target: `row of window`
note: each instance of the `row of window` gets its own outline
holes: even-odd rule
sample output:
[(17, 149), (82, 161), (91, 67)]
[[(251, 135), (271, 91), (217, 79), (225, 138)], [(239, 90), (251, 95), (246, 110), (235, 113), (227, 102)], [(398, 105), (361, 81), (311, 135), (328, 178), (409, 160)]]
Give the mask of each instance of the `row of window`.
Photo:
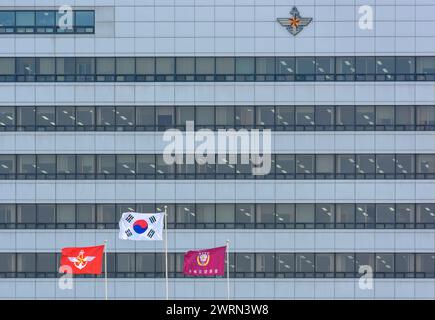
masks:
[(435, 203), (420, 204), (406, 203), (401, 204), (387, 203), (378, 204), (372, 203), (297, 203), (284, 203), (280, 204), (268, 203), (257, 204), (247, 203), (234, 204), (230, 203), (212, 204), (201, 204), (185, 203), (183, 204), (0, 204), (0, 229), (117, 229), (122, 213), (127, 212), (164, 212), (164, 206), (168, 205), (168, 227), (172, 229), (311, 229), (324, 229), (328, 228), (345, 229), (390, 229), (435, 228)]
[(0, 131), (154, 131), (165, 130), (169, 128), (185, 129), (187, 121), (194, 121), (196, 129), (206, 128), (214, 130), (224, 128), (266, 128), (276, 130), (294, 131), (317, 130), (321, 131), (390, 130), (400, 131), (405, 130), (435, 130), (435, 106), (392, 105), (388, 106), (372, 106), (359, 105), (335, 106), (312, 106), (155, 106), (72, 106), (0, 107)]
[[(2, 154), (0, 158), (0, 179), (26, 179), (71, 180), (92, 179), (136, 179), (140, 180), (147, 179), (260, 179), (435, 179), (435, 154), (271, 154), (270, 173), (265, 175), (253, 175), (254, 169), (259, 169), (248, 155), (221, 155), (211, 156), (214, 163), (203, 163), (197, 160), (195, 164), (186, 164), (187, 160), (195, 160), (193, 155), (182, 156), (184, 164), (167, 164), (162, 154), (121, 154), (79, 155), (69, 154), (57, 155), (51, 154), (29, 155), (8, 155)], [(267, 170), (267, 157), (263, 158), (264, 170)]]
[(36, 57), (0, 58), (0, 81), (58, 82), (145, 82), (149, 81), (154, 82), (195, 81), (199, 82), (216, 81), (243, 81), (247, 82), (258, 81), (411, 81), (435, 81), (435, 57), (424, 56), (412, 57), (393, 56), (377, 57), (363, 57), (356, 57), (135, 57)]
[[(435, 255), (431, 253), (229, 253), (229, 260), (230, 277), (241, 278), (357, 278), (368, 272), (368, 265), (375, 278), (435, 278)], [(0, 253), (0, 278), (53, 278), (59, 276), (60, 253)], [(165, 259), (163, 253), (107, 253), (107, 260), (108, 278), (163, 278), (165, 273)], [(168, 253), (168, 269), (170, 277), (182, 277), (184, 253)]]
[[(0, 34), (33, 34), (58, 33), (67, 34), (94, 33), (95, 29), (95, 12), (87, 10), (77, 10), (72, 12), (70, 17), (69, 13), (56, 11), (57, 10), (21, 10), (17, 11), (3, 10), (0, 13)], [(69, 19), (73, 21), (68, 21)]]

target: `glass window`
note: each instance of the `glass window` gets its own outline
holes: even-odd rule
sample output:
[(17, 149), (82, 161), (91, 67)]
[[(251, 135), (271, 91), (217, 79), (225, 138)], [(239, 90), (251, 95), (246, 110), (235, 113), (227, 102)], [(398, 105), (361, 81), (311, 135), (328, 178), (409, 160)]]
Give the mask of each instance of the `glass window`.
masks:
[(314, 110), (314, 106), (300, 106), (296, 107), (296, 125), (300, 125), (309, 126), (315, 125), (314, 118), (315, 120)]
[(335, 256), (335, 268), (336, 272), (341, 273), (351, 273), (355, 272), (355, 261), (353, 253), (336, 253)]
[(135, 254), (133, 253), (117, 253), (116, 256), (116, 271), (118, 272), (122, 272), (131, 273), (135, 272), (135, 265), (136, 267), (135, 258)]
[(260, 57), (256, 57), (256, 74), (259, 75), (274, 75), (275, 73), (275, 58)]
[(97, 125), (102, 126), (114, 126), (115, 124), (115, 119), (116, 111), (114, 107), (97, 107)]
[(276, 174), (294, 174), (295, 172), (295, 159), (294, 155), (287, 155), (277, 154), (275, 157)]
[(295, 205), (293, 204), (276, 204), (276, 209), (275, 207), (276, 213), (276, 222), (279, 223), (294, 223), (295, 219)]
[(0, 253), (0, 273), (11, 273), (16, 271), (15, 258), (15, 254), (13, 253)]
[(154, 155), (137, 155), (136, 157), (137, 165), (137, 169), (136, 169), (138, 174), (155, 174), (155, 167), (156, 169), (155, 163), (155, 159)]
[(327, 273), (335, 272), (334, 271), (334, 254), (332, 253), (317, 253), (315, 257), (316, 258), (316, 262), (315, 264), (316, 268), (316, 272)]
[(40, 174), (44, 175), (55, 174), (56, 172), (56, 156), (54, 155), (37, 155), (37, 173)]
[(275, 219), (275, 205), (273, 204), (257, 204), (256, 207), (256, 222), (259, 223), (274, 223)]
[(80, 174), (93, 174), (96, 172), (95, 167), (95, 159), (94, 155), (78, 155), (76, 156), (77, 166), (77, 173)]
[(57, 155), (57, 162), (56, 160), (57, 172), (59, 174), (74, 174), (75, 172), (75, 155)]
[(416, 272), (428, 273), (429, 274), (434, 274), (435, 266), (435, 255), (431, 254), (417, 253), (415, 258), (416, 262), (415, 264), (416, 270)]
[(376, 109), (376, 125), (390, 125), (390, 126), (395, 124), (394, 115), (394, 106), (377, 106)]
[(250, 106), (249, 107), (245, 106), (236, 106), (235, 109), (235, 119), (236, 125), (243, 125), (250, 126), (254, 125), (254, 117), (255, 113), (254, 112), (254, 108)]
[(12, 11), (4, 11), (0, 12), (0, 28), (3, 27), (11, 27), (15, 26), (15, 13)]
[(156, 124), (159, 126), (170, 126), (174, 125), (175, 118), (174, 115), (174, 107), (156, 107)]
[(354, 120), (355, 112), (355, 107), (353, 106), (336, 106), (335, 110), (336, 112), (336, 124), (345, 126), (348, 125), (354, 125), (355, 123), (355, 118)]
[(334, 205), (332, 204), (316, 204), (316, 223), (334, 223)]
[(100, 174), (115, 174), (115, 155), (98, 155), (97, 158), (97, 172)]
[(295, 256), (295, 266), (296, 272), (311, 273), (315, 272), (315, 258), (313, 253), (296, 253)]
[(296, 60), (296, 73), (299, 75), (311, 75), (315, 74), (315, 68), (316, 62), (314, 57), (310, 58), (311, 57), (297, 57)]
[(394, 272), (394, 254), (390, 253), (382, 253), (384, 254), (379, 253), (381, 254), (376, 254), (376, 272), (389, 273)]
[(116, 219), (116, 206), (111, 204), (101, 204), (97, 205), (97, 223), (113, 223), (117, 222)]
[(56, 125), (55, 120), (55, 107), (38, 107), (36, 110), (36, 125), (38, 126), (47, 127), (54, 126)]
[(111, 58), (107, 57), (108, 58), (96, 58), (96, 73), (100, 75), (114, 75), (115, 73), (115, 58)]
[[(76, 73), (75, 58), (56, 58), (56, 74), (59, 75), (73, 75)], [(77, 72), (81, 71), (77, 68)]]
[(33, 11), (16, 11), (16, 25), (19, 27), (31, 27), (35, 25), (35, 12)]
[(0, 204), (0, 224), (2, 224), (15, 223), (16, 219), (15, 218), (16, 213), (15, 206), (14, 204)]
[(334, 107), (330, 106), (316, 106), (315, 109), (315, 121), (316, 125), (329, 126), (334, 124)]
[(120, 58), (116, 58), (116, 74), (121, 75), (134, 75), (135, 73), (135, 59), (133, 58), (128, 58), (122, 57)]
[(417, 109), (417, 125), (435, 125), (435, 106), (418, 106)]
[(36, 26), (39, 27), (54, 27), (55, 25), (55, 12), (53, 11), (36, 11)]
[(334, 58), (332, 57), (317, 57), (316, 60), (316, 74), (319, 75), (329, 75), (334, 74)]
[(369, 154), (361, 154), (356, 156), (357, 162), (356, 166), (357, 172), (357, 173), (362, 174), (374, 174), (375, 172), (375, 155)]
[(396, 155), (396, 174), (410, 174), (415, 173), (415, 159), (414, 155), (408, 154), (410, 155), (401, 154), (403, 155)]
[(314, 173), (314, 169), (315, 163), (314, 165), (315, 160), (315, 156), (313, 155), (303, 155), (299, 154), (297, 155), (296, 156), (296, 173), (301, 174), (312, 174)]
[(197, 204), (196, 207), (196, 222), (199, 223), (208, 223), (210, 224), (215, 223), (215, 205), (213, 204)]
[(334, 157), (336, 157), (336, 173), (339, 174), (354, 174), (355, 172), (355, 156), (351, 154), (338, 154)]
[(95, 108), (93, 107), (77, 107), (76, 110), (76, 117), (77, 125), (80, 126), (90, 126), (95, 125)]
[(0, 58), (0, 75), (15, 75), (15, 59), (13, 58)]
[(152, 273), (156, 271), (155, 265), (156, 263), (155, 254), (153, 253), (136, 253), (136, 272), (141, 273)]
[(396, 60), (396, 73), (400, 75), (401, 74), (414, 74), (415, 72), (415, 58), (413, 57), (401, 57), (399, 56), (395, 58)]
[(180, 58), (176, 58), (176, 74), (179, 75), (194, 75), (195, 73), (195, 58), (189, 57), (184, 57)]
[(15, 156), (13, 155), (0, 155), (0, 175), (9, 174), (14, 174), (15, 172)]
[(390, 75), (395, 73), (395, 57), (377, 57), (376, 60), (376, 73), (379, 74), (383, 74), (387, 75), (388, 74)]
[(395, 221), (395, 208), (394, 204), (377, 204), (376, 207), (376, 222), (379, 223), (394, 223)]
[(296, 69), (295, 64), (295, 58), (287, 57), (276, 57), (276, 73), (279, 75), (285, 75), (294, 74)]
[(214, 111), (214, 107), (198, 106), (196, 108), (195, 106), (196, 114), (196, 123), (199, 125), (206, 125), (213, 126), (215, 122), (214, 115), (215, 115)]
[(44, 204), (44, 205), (41, 204), (37, 206), (37, 222), (40, 223), (55, 223), (56, 219), (55, 218), (55, 205)]
[(373, 57), (356, 57), (356, 73), (362, 75), (371, 75), (375, 74), (375, 58)]
[(275, 112), (274, 107), (262, 107), (260, 106), (256, 108), (256, 114), (257, 122), (256, 120), (257, 125), (268, 126), (274, 125)]
[(89, 204), (77, 204), (77, 223), (95, 223), (95, 216), (96, 218), (95, 211), (95, 205)]
[(140, 75), (154, 75), (155, 73), (155, 59), (153, 58), (136, 58), (136, 73)]
[(196, 60), (196, 74), (201, 75), (214, 75), (215, 71), (215, 63), (214, 58), (200, 57), (198, 57), (194, 60)]
[(154, 112), (154, 107), (150, 106), (148, 107), (135, 107), (136, 111), (136, 125), (139, 126), (154, 126), (155, 122), (154, 119), (156, 118)]
[(276, 272), (294, 272), (295, 270), (294, 265), (295, 263), (294, 258), (295, 258), (293, 253), (277, 253), (276, 256)]
[(164, 161), (163, 155), (159, 154), (160, 155), (156, 155), (156, 170), (157, 174), (163, 175), (164, 174), (171, 174), (175, 173), (175, 164), (169, 165)]
[(234, 204), (216, 204), (216, 222), (219, 223), (235, 223), (235, 208)]
[(337, 224), (342, 223), (354, 223), (355, 221), (355, 205), (353, 204), (336, 204), (335, 207), (336, 218), (336, 222)]
[(356, 222), (358, 223), (362, 223), (366, 224), (375, 222), (375, 213), (376, 207), (375, 209), (375, 204), (357, 204), (356, 207)]
[(435, 173), (435, 155), (430, 154), (432, 155), (426, 154), (428, 155), (417, 155), (417, 173), (431, 173), (431, 174)]
[(255, 205), (253, 204), (237, 204), (236, 207), (236, 223), (254, 223), (255, 221)]
[(32, 273), (36, 271), (36, 254), (34, 253), (17, 253), (16, 256), (17, 261), (16, 259), (17, 272), (30, 273)]
[(388, 155), (383, 155), (379, 154), (377, 155), (376, 156), (376, 173), (383, 174), (394, 174), (395, 172), (395, 163), (396, 159), (394, 154)]
[(249, 273), (254, 272), (254, 266), (255, 258), (253, 253), (235, 253), (236, 259), (236, 272), (245, 272)]
[(17, 155), (17, 165), (18, 173), (21, 174), (35, 174), (36, 172), (36, 156), (34, 155)]
[(406, 273), (410, 272), (414, 272), (414, 254), (410, 253), (396, 253), (395, 256), (395, 272)]
[(135, 122), (135, 107), (128, 107), (122, 106), (124, 107), (117, 107), (116, 110), (116, 124), (119, 126), (133, 126)]
[(336, 57), (336, 73), (339, 74), (354, 74), (356, 70), (355, 63), (355, 58), (353, 57)]
[(216, 74), (221, 75), (230, 75), (234, 74), (235, 70), (235, 59), (232, 57), (217, 57), (215, 61), (216, 65)]
[(294, 111), (294, 107), (292, 106), (276, 106), (276, 124), (278, 125), (282, 125), (286, 126), (290, 125), (294, 125), (295, 121)]
[(56, 70), (55, 65), (55, 59), (53, 58), (36, 58), (36, 74), (41, 75), (53, 75), (57, 72), (54, 71)]
[(22, 75), (34, 75), (36, 70), (35, 63), (35, 58), (27, 57), (23, 58), (16, 58), (16, 60), (17, 74)]
[(361, 273), (360, 270), (361, 267), (370, 267), (372, 272), (375, 272), (375, 261), (374, 254), (370, 253), (356, 253), (355, 256), (355, 267), (356, 272)]
[(334, 160), (334, 155), (330, 155), (318, 154), (316, 157), (316, 173), (319, 174), (334, 174), (334, 164), (335, 158)]
[(435, 57), (417, 57), (417, 74), (431, 74), (431, 75), (435, 74)]
[(37, 210), (36, 209), (36, 205), (32, 204), (20, 204), (18, 205), (17, 206), (17, 223), (27, 223), (32, 224), (36, 223), (37, 219), (36, 218), (36, 214)]
[(80, 27), (89, 27), (94, 26), (95, 22), (94, 21), (94, 12), (92, 11), (75, 11), (75, 26)]
[(195, 210), (195, 206), (191, 204), (177, 204), (176, 207), (176, 222), (179, 223), (194, 223), (196, 214)]
[(414, 215), (415, 217), (415, 208), (414, 204), (396, 204), (396, 223), (414, 223), (415, 220)]
[(0, 107), (0, 126), (11, 126), (15, 125), (15, 108), (13, 107)]
[(221, 126), (230, 126), (234, 125), (234, 107), (232, 106), (217, 106), (215, 107), (216, 117), (216, 125)]
[(257, 253), (256, 256), (256, 272), (274, 273), (275, 269), (275, 255), (272, 253)]
[(416, 216), (417, 223), (435, 223), (435, 204), (418, 204), (417, 207), (417, 218)]
[(237, 57), (236, 60), (236, 74), (239, 75), (251, 75), (255, 74), (255, 62), (254, 58), (241, 57)]
[(359, 125), (369, 125), (371, 126), (375, 124), (374, 106), (356, 106), (356, 124)]
[(135, 168), (135, 155), (117, 155), (116, 158), (116, 172), (119, 174), (134, 174), (136, 173)]
[[(93, 58), (87, 58), (79, 57), (75, 59), (76, 65), (76, 73), (79, 75), (91, 75), (95, 74), (95, 59)], [(102, 59), (112, 59), (110, 58), (98, 58), (98, 64), (99, 62), (98, 68), (99, 68), (97, 73), (102, 74), (106, 74), (105, 71), (109, 71), (111, 70), (110, 61)]]
[(311, 224), (315, 222), (315, 205), (313, 204), (296, 204), (296, 223), (306, 223)]
[(75, 205), (69, 204), (58, 204), (56, 208), (56, 213), (57, 223), (76, 223)]
[(159, 57), (161, 58), (156, 58), (156, 74), (161, 75), (173, 75), (175, 72), (175, 59), (170, 57)]
[(396, 107), (395, 105), (395, 121), (396, 125), (414, 125), (415, 123), (415, 110), (414, 106), (401, 106), (397, 105)]

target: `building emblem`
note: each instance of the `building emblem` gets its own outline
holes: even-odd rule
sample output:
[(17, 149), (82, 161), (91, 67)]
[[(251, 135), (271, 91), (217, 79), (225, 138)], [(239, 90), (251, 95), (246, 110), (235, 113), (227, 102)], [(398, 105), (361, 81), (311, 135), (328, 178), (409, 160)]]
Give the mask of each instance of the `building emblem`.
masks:
[(210, 261), (210, 256), (208, 252), (205, 252), (198, 254), (197, 259), (197, 264), (202, 267), (204, 267), (208, 265)]
[(294, 36), (295, 36), (305, 28), (312, 20), (312, 18), (302, 18), (297, 8), (295, 7), (294, 6), (290, 12), (291, 17), (289, 18), (277, 18), (277, 21), (284, 27)]
[(84, 256), (84, 252), (82, 249), (77, 257), (68, 257), (68, 258), (74, 265), (74, 266), (80, 270), (84, 269), (90, 261), (94, 260), (96, 258), (93, 256)]

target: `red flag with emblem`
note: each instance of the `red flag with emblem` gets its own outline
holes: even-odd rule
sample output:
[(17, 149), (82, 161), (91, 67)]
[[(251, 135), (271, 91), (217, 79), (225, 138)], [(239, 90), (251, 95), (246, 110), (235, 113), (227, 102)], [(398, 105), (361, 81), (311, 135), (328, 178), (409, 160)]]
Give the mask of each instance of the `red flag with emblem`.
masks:
[(98, 275), (102, 273), (102, 269), (103, 255), (105, 247), (104, 244), (100, 246), (88, 247), (79, 247), (63, 248), (61, 258), (61, 267), (69, 266), (72, 270), (71, 274), (94, 274)]

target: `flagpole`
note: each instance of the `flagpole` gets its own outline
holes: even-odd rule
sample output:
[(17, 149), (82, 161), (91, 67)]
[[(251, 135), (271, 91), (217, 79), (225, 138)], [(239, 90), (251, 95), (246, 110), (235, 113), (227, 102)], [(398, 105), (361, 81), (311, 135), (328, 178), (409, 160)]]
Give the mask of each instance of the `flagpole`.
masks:
[(226, 247), (227, 269), (227, 300), (230, 300), (230, 288), (229, 271), (229, 239), (228, 241), (227, 239), (226, 244), (227, 249)]
[(165, 230), (165, 280), (166, 296), (166, 300), (169, 300), (169, 294), (168, 275), (168, 237), (167, 218), (167, 205), (164, 206), (165, 212), (164, 222)]
[(104, 250), (105, 258), (105, 300), (108, 300), (108, 287), (107, 270), (107, 240), (104, 240), (105, 246)]

